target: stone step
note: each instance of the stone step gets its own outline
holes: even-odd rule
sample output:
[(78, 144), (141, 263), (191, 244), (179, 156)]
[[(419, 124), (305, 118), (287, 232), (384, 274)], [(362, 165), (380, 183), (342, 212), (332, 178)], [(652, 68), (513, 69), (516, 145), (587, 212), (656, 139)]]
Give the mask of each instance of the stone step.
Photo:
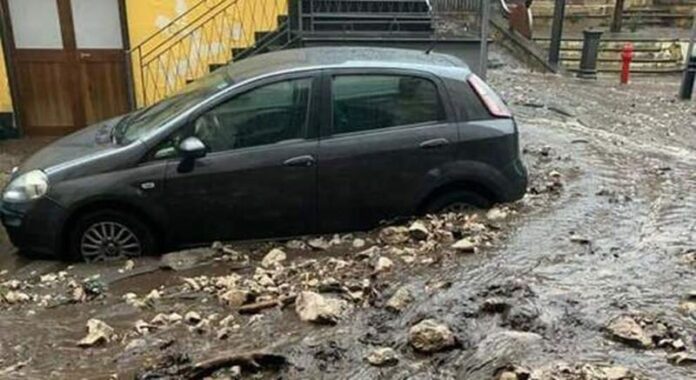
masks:
[[(623, 50), (624, 46), (628, 43), (632, 44), (635, 52), (657, 52), (666, 50), (679, 49), (679, 40), (670, 38), (665, 39), (645, 40), (638, 39), (604, 40), (600, 42), (600, 50), (604, 51), (606, 50), (619, 52)], [(561, 44), (561, 50), (582, 50), (583, 40), (581, 37), (565, 37)], [(534, 42), (547, 49), (550, 43), (550, 38), (535, 38)]]
[[(683, 71), (683, 65), (679, 65), (671, 63), (651, 63), (635, 62), (631, 64), (630, 72), (634, 73), (647, 74), (656, 74), (677, 73)], [(597, 66), (597, 70), (600, 72), (620, 72), (622, 68), (622, 62), (602, 62), (598, 61)], [(563, 60), (561, 63), (563, 67), (570, 71), (575, 71), (579, 70), (579, 61), (571, 61)]]

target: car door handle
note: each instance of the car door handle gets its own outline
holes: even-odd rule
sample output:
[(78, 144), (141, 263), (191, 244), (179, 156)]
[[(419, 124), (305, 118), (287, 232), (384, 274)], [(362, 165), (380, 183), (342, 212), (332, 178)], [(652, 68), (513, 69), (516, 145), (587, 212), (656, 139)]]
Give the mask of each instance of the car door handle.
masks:
[(292, 158), (289, 159), (284, 162), (284, 165), (290, 167), (309, 167), (313, 166), (316, 162), (314, 157), (310, 155), (306, 155), (304, 156), (300, 156)]
[(440, 148), (449, 145), (449, 140), (445, 138), (437, 138), (439, 139), (434, 139), (423, 142), (419, 146), (424, 149), (429, 149)]

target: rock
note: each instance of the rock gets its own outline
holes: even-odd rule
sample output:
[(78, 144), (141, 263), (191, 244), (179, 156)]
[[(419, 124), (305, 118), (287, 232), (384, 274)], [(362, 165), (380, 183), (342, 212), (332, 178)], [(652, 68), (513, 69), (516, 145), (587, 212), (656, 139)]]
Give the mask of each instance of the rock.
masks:
[(653, 343), (650, 337), (636, 320), (629, 316), (622, 316), (611, 321), (607, 328), (612, 337), (616, 340), (631, 346), (644, 349), (652, 347)]
[(387, 309), (393, 312), (400, 312), (404, 310), (412, 301), (413, 303), (414, 298), (410, 291), (407, 287), (401, 287), (391, 297), (386, 304)]
[(418, 351), (426, 353), (430, 353), (442, 351), (454, 347), (457, 343), (456, 339), (454, 335), (447, 325), (438, 322), (432, 319), (426, 319), (411, 327), (409, 334), (409, 343)]
[(667, 357), (668, 361), (676, 365), (692, 365), (696, 364), (696, 356), (685, 352), (681, 352), (672, 354)]
[(429, 234), (429, 230), (423, 222), (419, 221), (414, 221), (409, 228), (409, 235), (415, 240), (420, 241), (427, 240)]
[(499, 375), (498, 380), (517, 380), (519, 379), (516, 373), (511, 371), (504, 371)]
[(392, 348), (386, 347), (381, 347), (375, 349), (366, 356), (366, 360), (372, 365), (377, 366), (391, 366), (397, 364), (399, 359), (397, 354)]
[(142, 335), (146, 335), (147, 334), (151, 331), (156, 329), (157, 328), (153, 325), (148, 323), (142, 320), (139, 320), (135, 322), (134, 328), (138, 334)]
[(405, 243), (409, 240), (409, 232), (408, 228), (401, 226), (397, 227), (392, 225), (391, 227), (387, 227), (381, 230), (379, 236), (380, 240), (385, 243), (391, 245), (397, 245)]
[(376, 263), (374, 268), (376, 272), (380, 273), (389, 271), (393, 268), (394, 264), (393, 261), (386, 257), (379, 257)]
[(313, 249), (322, 251), (325, 250), (329, 249), (331, 247), (331, 243), (322, 237), (312, 239), (307, 242), (309, 246)]
[(90, 319), (87, 323), (88, 335), (84, 338), (78, 342), (78, 346), (85, 348), (91, 347), (99, 344), (108, 343), (115, 337), (114, 329), (102, 321), (97, 319)]
[(380, 254), (381, 250), (378, 246), (373, 246), (369, 248), (355, 254), (355, 259), (360, 260), (370, 259)]
[(205, 248), (195, 249), (171, 253), (165, 255), (161, 257), (159, 267), (163, 269), (178, 271), (188, 270), (211, 261), (218, 254), (216, 250)]
[(186, 314), (185, 313), (184, 320), (188, 323), (194, 325), (200, 323), (202, 320), (202, 318), (199, 313), (198, 313), (194, 311), (191, 311)]
[(289, 241), (285, 244), (286, 248), (293, 250), (305, 250), (307, 247), (306, 243), (300, 240), (292, 240), (290, 241)]
[(135, 339), (128, 343), (125, 348), (124, 351), (128, 352), (130, 351), (134, 351), (143, 349), (147, 346), (147, 342), (145, 339), (139, 338), (140, 339)]
[(244, 290), (236, 289), (232, 289), (218, 296), (220, 301), (220, 302), (228, 306), (233, 307), (239, 307), (243, 305), (248, 301), (249, 297), (249, 292)]
[(607, 380), (621, 380), (634, 379), (634, 377), (630, 370), (624, 367), (617, 366), (613, 367), (605, 367), (601, 369), (606, 379)]
[(499, 208), (493, 208), (487, 212), (486, 217), (488, 220), (493, 221), (500, 221), (506, 219), (508, 215), (508, 213)]
[(152, 302), (161, 298), (161, 294), (157, 289), (153, 289), (145, 298), (145, 302)]
[(481, 311), (487, 313), (495, 314), (502, 313), (510, 309), (510, 305), (504, 299), (498, 298), (489, 298), (485, 300), (481, 306)]
[(353, 242), (352, 245), (353, 247), (358, 249), (362, 248), (366, 245), (366, 241), (365, 240), (360, 238), (356, 238)]
[(470, 238), (465, 238), (458, 241), (452, 245), (452, 248), (461, 253), (475, 253), (477, 248), (477, 244)]
[(123, 270), (124, 271), (129, 271), (133, 270), (135, 266), (135, 262), (132, 260), (127, 260), (124, 265)]
[(183, 318), (180, 314), (174, 313), (169, 314), (158, 314), (149, 322), (153, 325), (169, 325), (177, 323), (183, 320)]
[(305, 291), (299, 294), (296, 300), (295, 310), (301, 320), (307, 322), (333, 324), (337, 323), (340, 318), (348, 308), (348, 303), (343, 300), (327, 298), (317, 293)]
[(265, 268), (270, 268), (275, 267), (280, 264), (287, 259), (286, 253), (282, 250), (278, 248), (275, 248), (268, 253), (263, 259), (261, 265)]
[(6, 302), (11, 305), (29, 302), (31, 299), (31, 297), (25, 293), (24, 293), (17, 291), (8, 291), (3, 297), (5, 301)]

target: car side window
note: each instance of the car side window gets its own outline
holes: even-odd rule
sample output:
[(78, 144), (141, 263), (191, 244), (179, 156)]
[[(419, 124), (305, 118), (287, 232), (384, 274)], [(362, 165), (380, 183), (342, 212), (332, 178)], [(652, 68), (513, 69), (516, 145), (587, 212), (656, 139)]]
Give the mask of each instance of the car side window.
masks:
[(445, 114), (436, 86), (432, 81), (420, 77), (401, 75), (338, 75), (333, 78), (332, 84), (333, 104), (333, 134), (339, 134), (381, 129), (385, 128), (441, 121), (445, 119)]
[(203, 141), (211, 152), (215, 152), (273, 144), (285, 141), (304, 138), (308, 121), (312, 82), (312, 78), (304, 78), (284, 81), (271, 84), (251, 90), (219, 105), (200, 116), (194, 123), (194, 135)]

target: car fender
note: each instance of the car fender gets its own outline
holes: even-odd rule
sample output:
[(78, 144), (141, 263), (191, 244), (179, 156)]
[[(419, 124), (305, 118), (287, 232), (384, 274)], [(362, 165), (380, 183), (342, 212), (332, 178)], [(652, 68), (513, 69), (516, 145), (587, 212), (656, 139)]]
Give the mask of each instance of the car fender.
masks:
[(506, 198), (504, 189), (508, 186), (508, 182), (504, 175), (493, 166), (479, 161), (457, 160), (433, 169), (428, 172), (421, 190), (418, 194), (416, 204), (420, 205), (423, 202), (433, 193), (447, 186), (458, 183), (473, 183), (487, 190), (490, 194), (481, 194), (488, 196), (492, 195), (495, 198), (490, 201), (499, 201)]

